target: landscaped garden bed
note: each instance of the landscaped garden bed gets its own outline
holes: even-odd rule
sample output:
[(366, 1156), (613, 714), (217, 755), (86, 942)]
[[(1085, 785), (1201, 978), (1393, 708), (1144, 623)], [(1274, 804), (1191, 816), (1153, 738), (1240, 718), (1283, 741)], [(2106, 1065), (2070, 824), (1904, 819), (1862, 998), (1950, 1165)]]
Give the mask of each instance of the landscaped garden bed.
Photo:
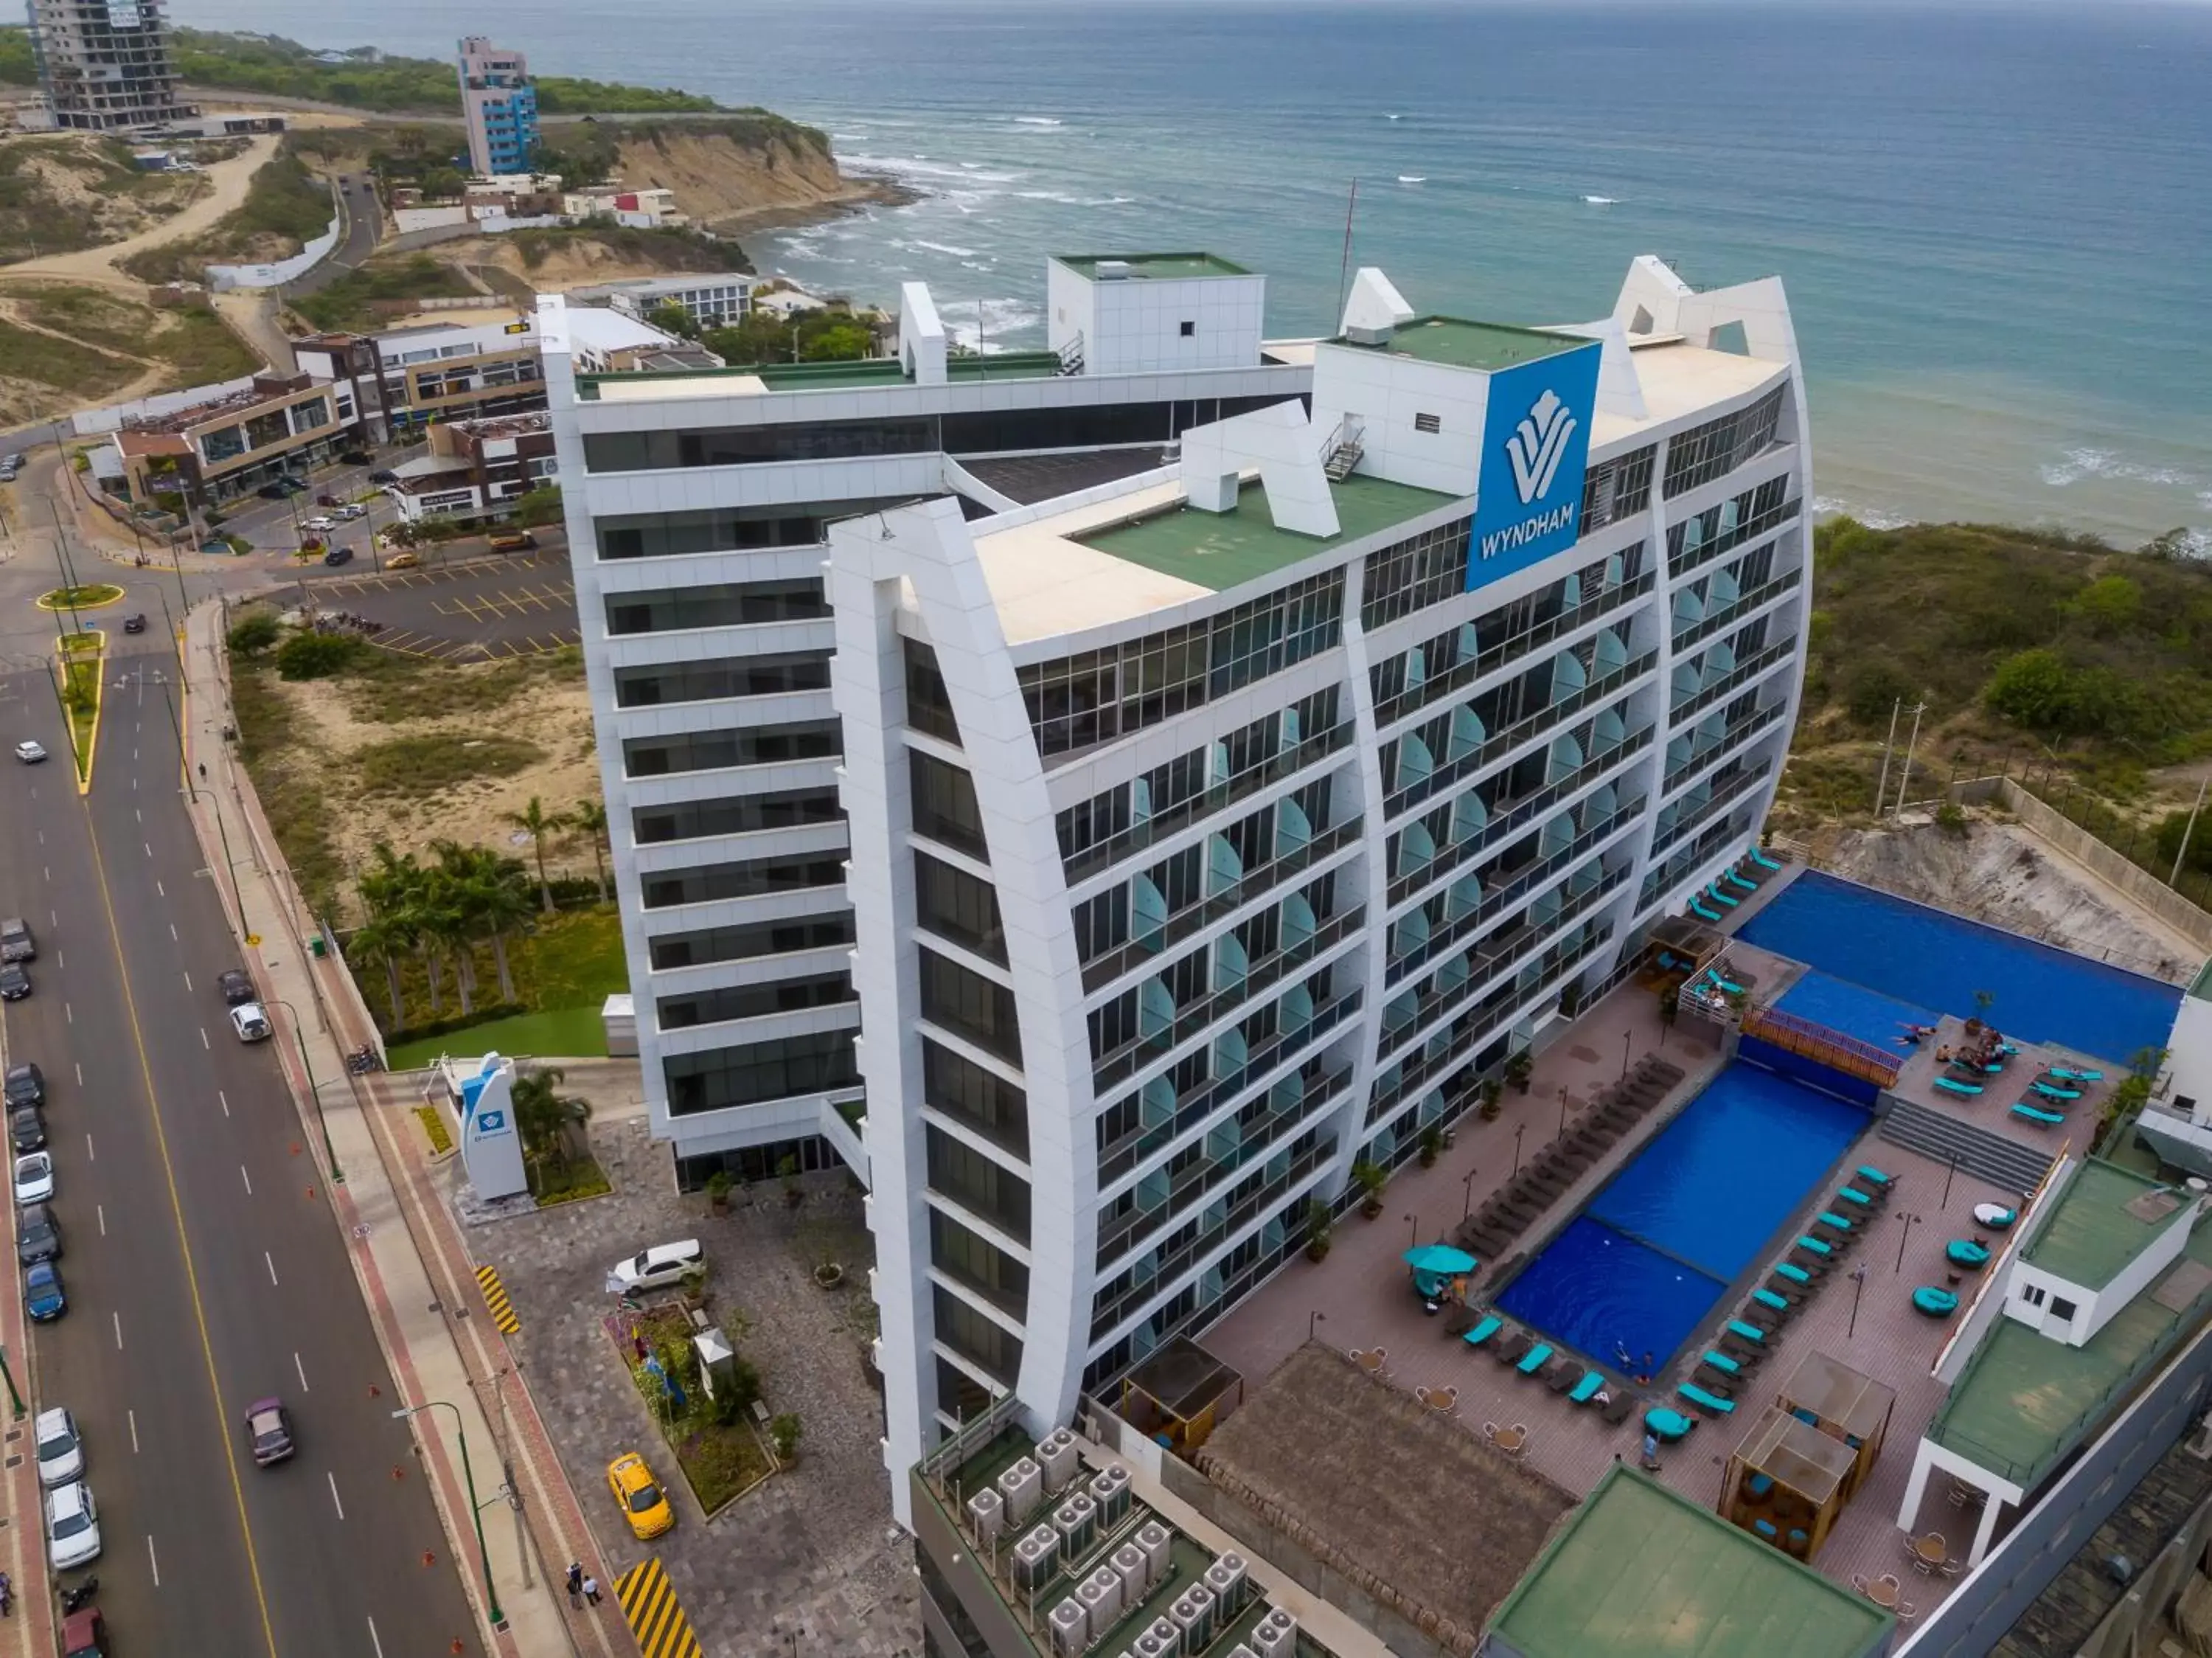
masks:
[(753, 1402), (760, 1397), (757, 1376), (741, 1356), (732, 1360), (728, 1379), (716, 1381), (719, 1397), (708, 1398), (691, 1338), (696, 1333), (681, 1304), (666, 1302), (636, 1310), (623, 1308), (603, 1318), (603, 1326), (703, 1510), (709, 1518), (776, 1472), (775, 1462), (750, 1420)]

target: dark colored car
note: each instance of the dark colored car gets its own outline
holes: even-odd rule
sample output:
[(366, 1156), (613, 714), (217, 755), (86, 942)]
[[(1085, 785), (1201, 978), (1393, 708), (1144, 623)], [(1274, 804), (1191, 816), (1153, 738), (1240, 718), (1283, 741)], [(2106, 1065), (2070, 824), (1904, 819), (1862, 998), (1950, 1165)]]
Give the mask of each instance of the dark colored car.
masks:
[(349, 546), (340, 545), (334, 545), (324, 554), (323, 562), (326, 566), (334, 567), (342, 566), (352, 561), (356, 556), (355, 550)]
[(27, 1273), (25, 1289), (25, 1308), (33, 1321), (51, 1321), (60, 1317), (66, 1309), (65, 1292), (59, 1271), (50, 1259), (32, 1265)]
[(283, 475), (276, 480), (278, 485), (288, 496), (306, 491), (308, 486), (305, 480), (295, 475)]
[(274, 501), (283, 501), (289, 492), (279, 483), (270, 483), (258, 487), (255, 492), (258, 497)]
[(33, 1062), (25, 1062), (6, 1068), (3, 1082), (0, 1082), (0, 1098), (8, 1108), (43, 1105), (46, 1097), (42, 1070)]
[(102, 1616), (98, 1607), (85, 1607), (68, 1615), (63, 1624), (62, 1641), (64, 1658), (107, 1658), (112, 1650), (108, 1645)]
[(0, 1001), (15, 1001), (27, 998), (32, 992), (32, 982), (27, 971), (18, 963), (0, 964)]
[(373, 457), (367, 452), (360, 450), (346, 450), (339, 453), (336, 458), (340, 464), (349, 466), (368, 466), (371, 464)]
[(26, 1265), (46, 1260), (58, 1259), (64, 1252), (58, 1222), (48, 1204), (40, 1203), (23, 1206), (17, 1217), (17, 1240), (19, 1261)]
[(326, 492), (316, 494), (316, 503), (319, 506), (328, 508), (337, 506), (340, 503), (336, 496)]
[(281, 1399), (272, 1397), (254, 1402), (246, 1408), (244, 1420), (255, 1463), (264, 1467), (291, 1457), (295, 1450), (289, 1415)]
[(380, 469), (369, 472), (368, 475), (368, 482), (376, 485), (390, 485), (397, 482), (396, 473), (389, 469)]
[(133, 613), (125, 619), (124, 624), (124, 631), (127, 634), (144, 633), (147, 625), (147, 619), (143, 613)]
[(46, 1143), (46, 1133), (42, 1114), (36, 1106), (25, 1106), (11, 1110), (9, 1114), (9, 1137), (13, 1151), (19, 1155), (43, 1149)]
[(217, 986), (226, 1006), (236, 1006), (256, 1001), (258, 994), (253, 980), (245, 970), (234, 968), (223, 971), (217, 978)]

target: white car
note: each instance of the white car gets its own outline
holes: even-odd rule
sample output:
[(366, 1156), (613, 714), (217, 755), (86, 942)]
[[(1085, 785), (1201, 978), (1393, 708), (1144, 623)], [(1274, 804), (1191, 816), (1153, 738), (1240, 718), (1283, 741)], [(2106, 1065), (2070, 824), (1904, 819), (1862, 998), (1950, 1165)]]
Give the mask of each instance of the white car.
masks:
[(678, 1283), (687, 1271), (704, 1267), (703, 1248), (697, 1240), (687, 1240), (651, 1247), (615, 1264), (609, 1271), (605, 1286), (610, 1292), (626, 1293)]
[(87, 1565), (100, 1556), (102, 1547), (94, 1500), (88, 1484), (80, 1478), (49, 1491), (45, 1501), (51, 1565), (57, 1572)]
[(15, 753), (19, 761), (28, 764), (44, 761), (47, 757), (47, 752), (41, 744), (33, 740), (27, 740), (15, 745)]
[(55, 1176), (51, 1153), (42, 1150), (27, 1154), (16, 1159), (14, 1170), (14, 1189), (15, 1201), (19, 1205), (51, 1201), (55, 1193)]
[(84, 1457), (82, 1437), (71, 1412), (64, 1406), (40, 1411), (34, 1419), (34, 1439), (38, 1474), (40, 1486), (49, 1489), (78, 1480), (83, 1472)]
[(317, 515), (304, 521), (302, 527), (310, 532), (320, 533), (332, 530), (337, 527), (337, 521), (326, 515)]
[(348, 503), (335, 509), (331, 515), (339, 521), (349, 521), (365, 517), (367, 514), (367, 508), (359, 503)]
[(265, 1012), (258, 1003), (249, 1002), (229, 1009), (229, 1017), (238, 1039), (245, 1043), (253, 1043), (266, 1039), (272, 1034), (272, 1026)]

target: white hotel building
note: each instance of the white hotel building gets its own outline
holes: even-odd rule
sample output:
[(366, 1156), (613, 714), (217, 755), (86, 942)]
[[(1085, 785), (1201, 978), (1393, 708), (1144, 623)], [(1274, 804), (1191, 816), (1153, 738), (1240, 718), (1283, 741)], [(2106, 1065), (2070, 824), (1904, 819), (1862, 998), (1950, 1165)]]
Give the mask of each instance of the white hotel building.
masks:
[(1798, 698), (1808, 599), (1810, 467), (1797, 351), (1778, 281), (1701, 293), (1640, 259), (1606, 320), (1531, 330), (1415, 314), (1377, 271), (1361, 272), (1334, 339), (1266, 342), (1263, 278), (1205, 254), (1053, 260), (1049, 353), (950, 359), (926, 289), (905, 290), (898, 363), (592, 379), (570, 369), (557, 298), (539, 313), (652, 1119), (692, 1181), (726, 1156), (747, 1173), (833, 1149), (869, 1184), (893, 1490), (945, 1425), (1012, 1390), (1044, 1427), (1164, 1339), (1210, 1324), (1301, 1246), (1309, 1203), (1343, 1206), (1354, 1161), (1398, 1161), (1469, 1105), (1480, 1078), (1609, 982), (1629, 942), (1739, 856), (1770, 805)]

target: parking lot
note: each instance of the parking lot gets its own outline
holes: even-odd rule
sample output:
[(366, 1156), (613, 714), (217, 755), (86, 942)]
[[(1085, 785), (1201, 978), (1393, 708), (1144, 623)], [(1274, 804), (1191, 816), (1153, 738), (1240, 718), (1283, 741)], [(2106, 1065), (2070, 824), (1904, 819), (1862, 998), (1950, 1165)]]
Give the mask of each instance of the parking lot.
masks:
[(441, 567), (318, 579), (308, 584), (316, 603), (323, 609), (347, 612), (383, 625), (368, 637), (374, 645), (401, 654), (450, 661), (492, 660), (548, 651), (580, 643), (573, 585), (565, 555), (542, 550), (536, 554), (481, 558)]

